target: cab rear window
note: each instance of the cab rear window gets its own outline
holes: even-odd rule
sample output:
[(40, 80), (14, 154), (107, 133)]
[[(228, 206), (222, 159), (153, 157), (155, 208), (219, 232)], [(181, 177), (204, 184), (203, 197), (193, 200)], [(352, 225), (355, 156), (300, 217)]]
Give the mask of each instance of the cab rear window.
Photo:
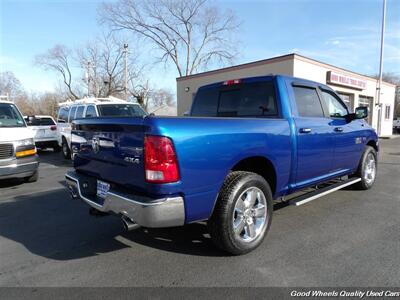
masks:
[(256, 82), (246, 83), (228, 86), (216, 86), (200, 89), (196, 95), (191, 113), (192, 116), (205, 117), (270, 117), (278, 115), (274, 86), (272, 82), (264, 82)]

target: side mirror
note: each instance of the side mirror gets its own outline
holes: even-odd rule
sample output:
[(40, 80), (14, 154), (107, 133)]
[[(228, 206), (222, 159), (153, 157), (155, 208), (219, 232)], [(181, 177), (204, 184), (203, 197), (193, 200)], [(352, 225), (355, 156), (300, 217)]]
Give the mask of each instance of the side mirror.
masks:
[(368, 117), (368, 108), (366, 107), (357, 107), (355, 110), (355, 119), (363, 119)]

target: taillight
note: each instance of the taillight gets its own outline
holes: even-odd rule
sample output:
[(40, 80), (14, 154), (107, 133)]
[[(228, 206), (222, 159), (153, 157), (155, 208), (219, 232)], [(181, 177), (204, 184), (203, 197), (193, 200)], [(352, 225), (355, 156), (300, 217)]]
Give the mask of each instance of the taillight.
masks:
[(232, 80), (228, 80), (224, 82), (223, 81), (223, 85), (227, 86), (239, 84), (241, 83), (241, 80), (239, 79), (236, 79)]
[(56, 131), (57, 130), (57, 126), (54, 126), (54, 125), (50, 127), (51, 132), (52, 131)]
[(176, 155), (172, 141), (169, 138), (161, 136), (146, 136), (144, 142), (144, 150), (145, 172), (146, 181), (154, 183), (169, 183), (178, 181), (180, 179), (179, 176), (178, 164)]

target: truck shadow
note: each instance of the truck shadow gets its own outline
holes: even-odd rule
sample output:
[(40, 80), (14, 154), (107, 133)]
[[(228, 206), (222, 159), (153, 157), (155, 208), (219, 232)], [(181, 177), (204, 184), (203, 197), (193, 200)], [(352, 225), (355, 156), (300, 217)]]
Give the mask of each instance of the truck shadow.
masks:
[[(128, 248), (135, 247), (134, 243), (144, 246), (177, 253), (202, 256), (221, 256), (226, 255), (217, 250), (211, 241), (205, 224), (201, 223), (178, 228), (154, 229), (141, 228), (130, 232), (125, 232), (119, 218), (114, 216), (93, 217), (88, 214), (88, 206), (80, 201), (71, 200), (66, 190), (61, 189), (49, 192), (26, 196), (21, 196), (11, 201), (0, 201), (0, 236), (23, 245), (30, 253), (51, 259), (63, 261), (99, 255)], [(121, 237), (129, 241), (124, 243)]]
[(123, 233), (122, 236), (130, 240), (135, 243), (138, 243), (145, 246), (171, 252), (185, 254), (200, 256), (212, 256), (216, 257), (227, 256), (227, 254), (217, 249), (213, 243), (209, 234), (205, 223), (194, 223), (182, 227), (166, 228), (139, 228), (130, 232)]

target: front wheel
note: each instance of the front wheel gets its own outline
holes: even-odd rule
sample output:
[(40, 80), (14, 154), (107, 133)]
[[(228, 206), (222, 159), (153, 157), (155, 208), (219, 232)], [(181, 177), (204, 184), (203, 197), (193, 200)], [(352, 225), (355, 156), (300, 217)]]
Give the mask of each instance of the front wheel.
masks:
[(208, 223), (210, 234), (216, 246), (225, 251), (235, 255), (239, 255), (247, 253), (255, 249), (261, 244), (269, 229), (272, 217), (272, 195), (270, 187), (264, 178), (254, 173), (238, 171), (236, 172), (231, 172), (227, 177), (221, 190), (213, 213)]
[(370, 189), (373, 185), (375, 181), (377, 172), (377, 154), (374, 148), (370, 146), (366, 146), (366, 147), (359, 164), (358, 169), (355, 175), (361, 178), (361, 181), (355, 184), (354, 187), (361, 190), (366, 190)]

